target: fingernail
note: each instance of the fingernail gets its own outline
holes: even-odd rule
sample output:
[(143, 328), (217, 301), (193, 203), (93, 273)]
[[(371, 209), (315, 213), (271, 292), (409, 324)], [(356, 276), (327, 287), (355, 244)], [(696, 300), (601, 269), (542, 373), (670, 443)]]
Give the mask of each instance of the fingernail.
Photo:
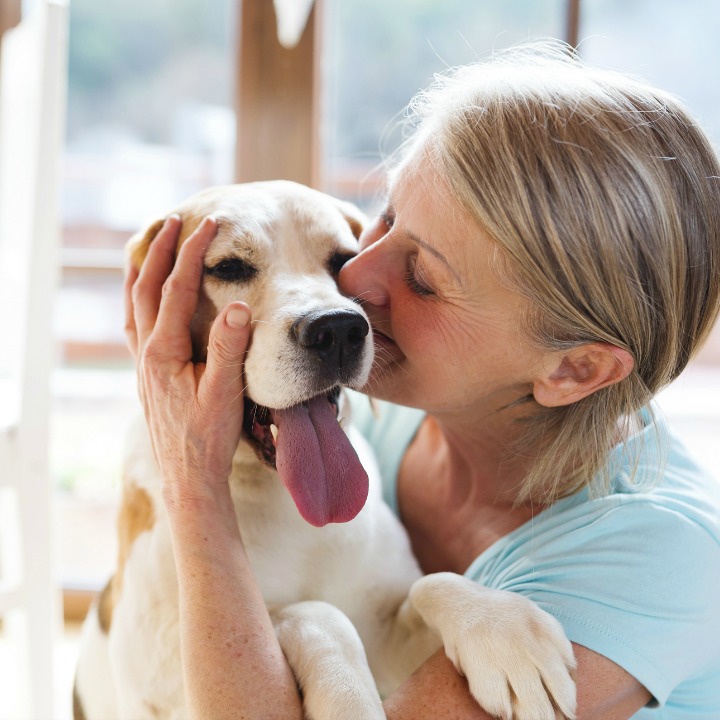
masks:
[(244, 308), (236, 308), (234, 307), (229, 310), (226, 316), (226, 322), (230, 327), (238, 329), (246, 327), (250, 321), (250, 314), (248, 310)]
[(165, 221), (164, 225), (167, 226), (170, 222), (175, 221), (181, 221), (181, 218), (179, 214), (175, 213), (173, 213), (166, 218)]

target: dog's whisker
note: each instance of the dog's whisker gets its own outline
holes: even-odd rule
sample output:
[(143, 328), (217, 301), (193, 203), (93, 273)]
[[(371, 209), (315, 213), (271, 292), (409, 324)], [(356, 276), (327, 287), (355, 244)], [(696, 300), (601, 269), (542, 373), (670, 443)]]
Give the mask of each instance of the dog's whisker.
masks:
[(237, 392), (231, 399), (231, 403), (233, 403), (238, 400), (244, 397), (242, 392)]
[(378, 299), (382, 297), (381, 293), (376, 295), (370, 295), (369, 293), (362, 296), (356, 296), (354, 299), (355, 302), (361, 306)]
[(218, 367), (223, 369), (238, 368), (243, 368), (243, 362), (235, 362), (227, 361), (229, 362), (217, 363)]

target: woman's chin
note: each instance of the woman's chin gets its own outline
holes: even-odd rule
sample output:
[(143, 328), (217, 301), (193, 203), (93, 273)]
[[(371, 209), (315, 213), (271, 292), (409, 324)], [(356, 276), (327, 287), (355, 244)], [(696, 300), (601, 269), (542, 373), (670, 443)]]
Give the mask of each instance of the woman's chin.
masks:
[[(361, 391), (374, 398), (398, 404), (404, 405), (408, 404), (408, 389), (402, 381), (402, 375), (398, 375), (398, 367), (394, 364), (389, 365), (381, 364), (374, 364), (369, 379)], [(399, 372), (402, 373), (401, 368)]]

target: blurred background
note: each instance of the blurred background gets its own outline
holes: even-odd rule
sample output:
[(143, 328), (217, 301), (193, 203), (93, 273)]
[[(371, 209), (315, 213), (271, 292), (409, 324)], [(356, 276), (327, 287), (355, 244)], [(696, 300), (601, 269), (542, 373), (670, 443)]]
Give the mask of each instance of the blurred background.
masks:
[[(114, 518), (125, 427), (138, 410), (132, 365), (124, 344), (122, 297), (123, 247), (130, 235), (195, 191), (214, 184), (282, 176), (307, 182), (374, 211), (381, 191), (381, 160), (401, 138), (396, 125), (408, 100), (438, 72), (530, 38), (551, 37), (571, 40), (587, 62), (634, 73), (680, 96), (717, 144), (720, 140), (720, 42), (720, 4), (714, 0), (418, 0), (317, 0), (305, 26), (291, 14), (311, 8), (304, 0), (277, 1), (299, 39), (277, 43), (272, 0), (71, 0), (68, 6), (67, 101), (62, 157), (59, 285), (52, 316), (55, 358), (50, 387), (49, 465), (53, 491), (53, 554), (57, 586), (63, 591), (67, 621), (81, 619), (91, 594), (106, 582), (115, 562)], [(700, 357), (662, 400), (666, 412), (704, 463), (720, 467), (720, 339), (717, 331)], [(285, 157), (262, 156), (274, 142), (287, 143)], [(62, 683), (71, 673), (72, 648), (60, 673)], [(10, 716), (0, 691), (0, 720)], [(22, 12), (31, 13), (33, 2), (26, 2)]]
[[(115, 496), (124, 422), (136, 393), (124, 342), (121, 292), (123, 245), (132, 233), (198, 189), (234, 180), (237, 100), (239, 6), (235, 0), (156, 0), (150, 4), (144, 0), (71, 0), (70, 11), (67, 135), (64, 161), (62, 283), (55, 319), (62, 364), (55, 381), (56, 399), (53, 432), (53, 469), (62, 501), (103, 504)], [(311, 179), (322, 189), (349, 199), (371, 212), (378, 199), (380, 160), (398, 142), (397, 122), (411, 96), (447, 67), (472, 61), (493, 51), (535, 37), (567, 37), (569, 4), (564, 0), (324, 0), (315, 21), (319, 110), (319, 172)], [(634, 73), (682, 97), (716, 142), (720, 139), (720, 85), (711, 79), (720, 68), (720, 4), (709, 0), (689, 0), (680, 6), (673, 0), (582, 0), (579, 22), (579, 50), (586, 61)], [(62, 536), (62, 577), (73, 584), (97, 583), (107, 576), (105, 544), (92, 543), (98, 558), (89, 558), (85, 531), (71, 522)], [(291, 129), (294, 121), (290, 114), (280, 122)], [(707, 360), (720, 361), (717, 352)]]

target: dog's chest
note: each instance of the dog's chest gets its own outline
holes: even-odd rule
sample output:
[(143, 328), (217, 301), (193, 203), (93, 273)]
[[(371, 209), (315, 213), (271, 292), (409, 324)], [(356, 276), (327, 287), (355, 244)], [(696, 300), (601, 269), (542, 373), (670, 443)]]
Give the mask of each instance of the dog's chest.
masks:
[(230, 481), (240, 531), (257, 581), (266, 603), (282, 605), (306, 599), (318, 599), (328, 576), (332, 577), (341, 571), (337, 566), (337, 536), (346, 532), (340, 526), (313, 527), (303, 520), (276, 472), (264, 466), (236, 468)]

